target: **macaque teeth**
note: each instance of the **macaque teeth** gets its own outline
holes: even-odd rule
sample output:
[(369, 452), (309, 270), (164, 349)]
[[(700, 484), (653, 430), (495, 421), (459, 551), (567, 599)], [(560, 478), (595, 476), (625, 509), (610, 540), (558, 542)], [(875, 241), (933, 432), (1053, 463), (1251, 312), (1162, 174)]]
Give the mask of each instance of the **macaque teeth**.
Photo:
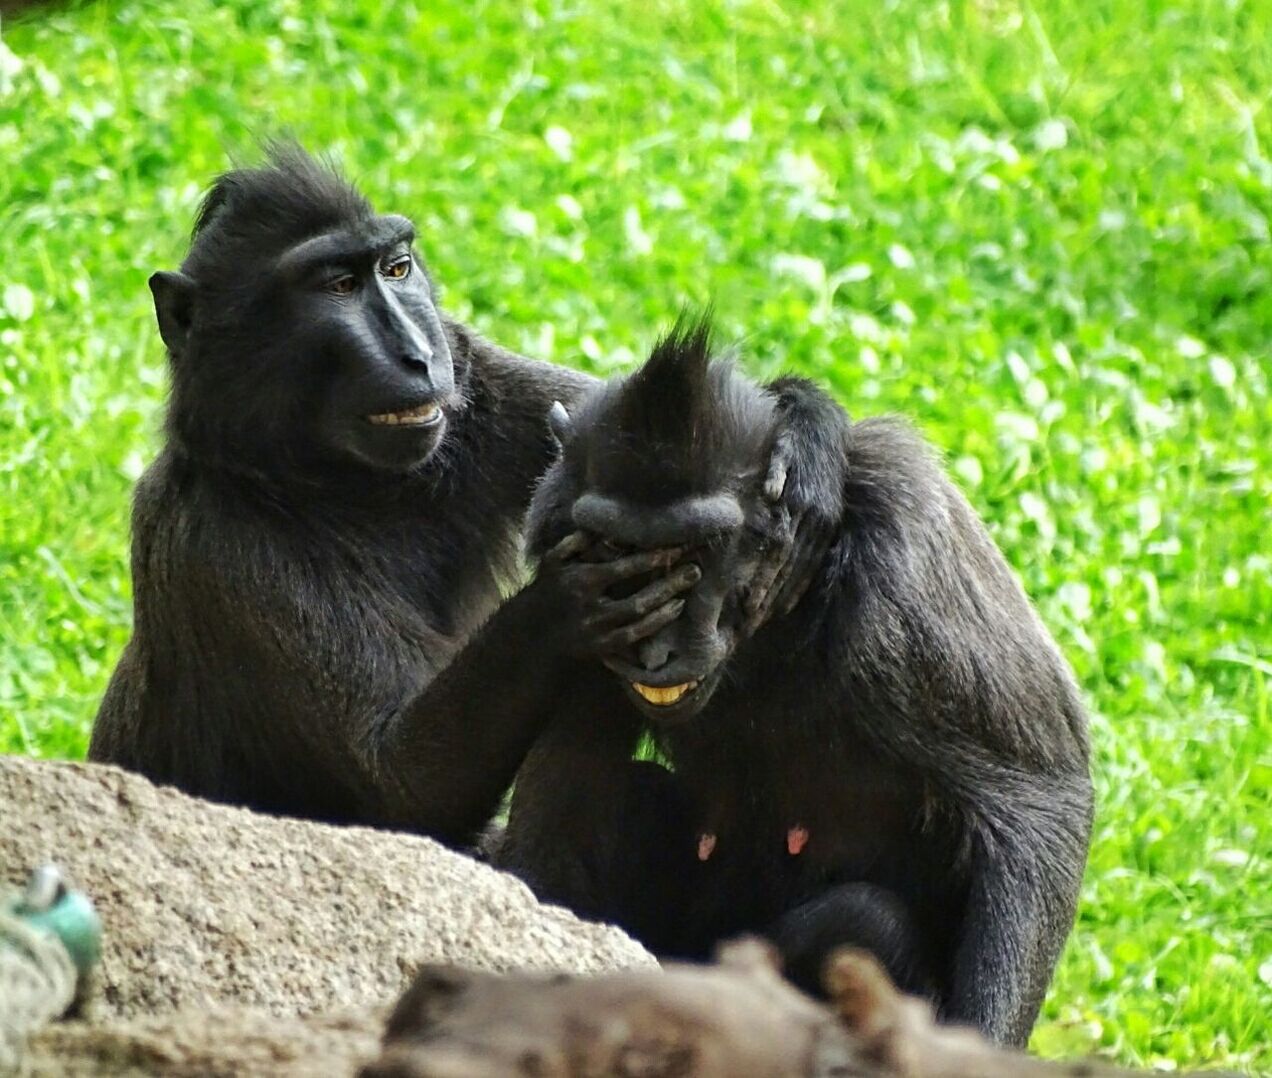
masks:
[(669, 706), (678, 702), (691, 691), (697, 688), (698, 681), (690, 681), (678, 685), (663, 687), (656, 687), (634, 682), (630, 683), (635, 692), (648, 702), (656, 706)]
[(370, 422), (377, 425), (426, 425), (434, 421), (440, 409), (436, 402), (427, 402), (415, 408), (397, 412), (374, 414), (367, 417)]

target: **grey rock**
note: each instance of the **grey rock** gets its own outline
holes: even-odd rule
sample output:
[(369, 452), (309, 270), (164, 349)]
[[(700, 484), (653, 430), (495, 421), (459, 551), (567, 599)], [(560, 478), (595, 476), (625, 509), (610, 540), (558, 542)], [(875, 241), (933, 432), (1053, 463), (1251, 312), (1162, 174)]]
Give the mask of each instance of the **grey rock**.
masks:
[(381, 1007), (392, 1002), (421, 964), (442, 962), (482, 970), (555, 970), (584, 973), (657, 965), (643, 949), (615, 928), (583, 922), (560, 908), (541, 905), (521, 882), (423, 837), (269, 817), (192, 798), (113, 767), (0, 756), (0, 886), (18, 884), (32, 865), (51, 860), (97, 904), (105, 927), (104, 952), (90, 1017), (146, 1017), (225, 1006), (281, 1016), (308, 1016), (330, 1011)]

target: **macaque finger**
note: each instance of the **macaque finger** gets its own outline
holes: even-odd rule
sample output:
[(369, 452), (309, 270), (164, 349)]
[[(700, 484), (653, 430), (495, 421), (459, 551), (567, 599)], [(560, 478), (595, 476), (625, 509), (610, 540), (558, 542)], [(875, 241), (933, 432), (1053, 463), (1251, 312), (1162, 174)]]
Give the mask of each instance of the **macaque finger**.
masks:
[(602, 591), (629, 578), (672, 566), (684, 552), (684, 547), (648, 551), (644, 551), (619, 557), (607, 562), (590, 563), (579, 570), (588, 585)]
[(586, 627), (593, 629), (628, 624), (655, 610), (689, 589), (701, 579), (701, 569), (695, 564), (691, 563), (680, 567), (632, 595), (620, 600), (604, 600), (599, 603), (596, 613), (585, 622)]
[(588, 533), (580, 530), (568, 534), (554, 546), (544, 555), (543, 560), (559, 564), (578, 556), (590, 547), (593, 543), (593, 537)]
[(793, 546), (798, 542), (802, 516), (786, 519), (782, 532), (764, 557), (753, 575), (752, 582), (743, 603), (744, 611), (747, 617), (747, 632), (753, 632), (770, 616), (783, 582), (789, 573), (792, 558), (796, 555)]
[(568, 411), (560, 401), (554, 401), (548, 413), (548, 423), (554, 438), (560, 446), (565, 442), (571, 431), (572, 423)]
[(764, 498), (771, 503), (777, 503), (783, 495), (788, 476), (790, 458), (792, 454), (792, 448), (789, 436), (785, 433), (779, 435), (774, 444), (763, 489)]
[(774, 588), (774, 600), (780, 614), (785, 615), (795, 608), (806, 593), (819, 566), (823, 564), (829, 549), (831, 538), (831, 531), (826, 525), (818, 523), (808, 525), (807, 535), (797, 539), (798, 549), (787, 564), (791, 566)]
[(596, 649), (602, 653), (618, 653), (626, 650), (638, 642), (654, 635), (677, 618), (684, 609), (685, 600), (677, 598), (645, 616), (636, 622), (615, 630), (597, 639), (595, 643)]
[(773, 599), (769, 606), (769, 617), (775, 611), (783, 616), (793, 610), (807, 590), (811, 580), (809, 568), (804, 559), (792, 558), (787, 560), (772, 590)]
[(765, 608), (774, 583), (785, 561), (779, 549), (773, 549), (762, 561), (753, 574), (743, 605), (744, 611), (749, 622), (760, 614)]

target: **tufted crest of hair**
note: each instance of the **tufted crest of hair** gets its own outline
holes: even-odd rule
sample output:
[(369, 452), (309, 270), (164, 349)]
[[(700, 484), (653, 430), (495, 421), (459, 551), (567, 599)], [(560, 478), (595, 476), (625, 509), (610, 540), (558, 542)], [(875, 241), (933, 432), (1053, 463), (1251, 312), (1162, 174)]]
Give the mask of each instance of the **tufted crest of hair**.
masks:
[(236, 168), (220, 175), (202, 202), (194, 226), (191, 251), (181, 269), (205, 287), (243, 283), (245, 267), (263, 262), (261, 257), (279, 253), (304, 239), (366, 220), (374, 214), (369, 202), (328, 163), (313, 157), (293, 141), (276, 141), (267, 146), (265, 164), (256, 168)]
[(712, 329), (709, 315), (693, 318), (682, 315), (670, 332), (657, 343), (645, 365), (630, 375), (607, 383), (579, 417), (578, 428), (586, 446), (588, 479), (598, 490), (654, 505), (687, 495), (717, 491), (735, 485), (737, 476), (765, 457), (774, 429), (773, 402), (761, 388), (738, 372), (730, 359), (712, 356)]

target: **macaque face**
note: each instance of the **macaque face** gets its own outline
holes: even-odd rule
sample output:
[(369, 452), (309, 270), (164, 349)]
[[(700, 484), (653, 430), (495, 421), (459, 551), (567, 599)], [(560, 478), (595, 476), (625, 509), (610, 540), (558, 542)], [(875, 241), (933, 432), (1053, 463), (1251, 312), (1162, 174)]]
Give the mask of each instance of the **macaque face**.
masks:
[(663, 504), (637, 504), (592, 492), (584, 493), (572, 504), (571, 517), (575, 526), (603, 538), (616, 555), (637, 550), (683, 548), (679, 563), (692, 562), (699, 567), (703, 576), (685, 597), (685, 609), (675, 621), (623, 652), (600, 656), (606, 667), (619, 677), (631, 702), (652, 721), (665, 724), (685, 721), (702, 711), (717, 688), (744, 626), (741, 582), (751, 578), (759, 547), (751, 538), (743, 502), (735, 492), (724, 490), (710, 494), (681, 497)]
[[(676, 566), (693, 561), (702, 571), (675, 620), (618, 653), (596, 656), (620, 679), (631, 702), (654, 723), (682, 722), (700, 713), (717, 688), (746, 624), (742, 600), (760, 559), (767, 510), (761, 486), (774, 444), (776, 417), (773, 398), (726, 362), (711, 360), (708, 327), (703, 324), (679, 326), (657, 346), (642, 369), (604, 383), (578, 405), (574, 417), (558, 404), (547, 417), (562, 453), (536, 490), (527, 521), (530, 550), (544, 552), (571, 532), (581, 531), (598, 540), (603, 553), (678, 550)], [(626, 582), (620, 600), (653, 582), (649, 578)]]

